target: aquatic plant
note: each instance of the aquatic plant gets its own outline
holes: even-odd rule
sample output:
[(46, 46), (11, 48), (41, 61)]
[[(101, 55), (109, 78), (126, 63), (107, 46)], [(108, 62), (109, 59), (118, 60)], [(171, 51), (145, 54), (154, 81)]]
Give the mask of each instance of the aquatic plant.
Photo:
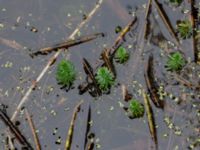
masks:
[(186, 39), (186, 38), (190, 38), (192, 34), (192, 25), (190, 21), (188, 20), (182, 20), (184, 21), (179, 21), (177, 24), (177, 29), (179, 33), (181, 38)]
[(117, 62), (122, 63), (126, 62), (129, 58), (129, 54), (125, 48), (121, 46), (117, 49), (117, 50), (115, 54), (115, 59), (116, 57)]
[(104, 91), (108, 90), (114, 83), (114, 77), (111, 71), (106, 67), (103, 67), (99, 68), (95, 77), (96, 80), (98, 84), (100, 89)]
[(130, 117), (133, 118), (139, 118), (143, 116), (144, 114), (144, 108), (143, 104), (141, 104), (138, 100), (134, 99), (133, 98), (130, 102), (128, 110), (129, 112)]
[(121, 32), (122, 31), (122, 27), (121, 26), (117, 26), (115, 29), (115, 33), (117, 33), (117, 34)]
[(181, 4), (183, 0), (169, 0), (170, 3), (176, 6), (180, 5)]
[(76, 77), (75, 67), (74, 66), (70, 61), (66, 60), (62, 60), (57, 66), (56, 78), (59, 84), (64, 85), (62, 86), (68, 87), (72, 84)]
[(179, 52), (175, 52), (171, 53), (168, 57), (168, 59), (166, 65), (167, 70), (172, 71), (177, 71), (182, 69), (182, 68), (186, 63), (186, 61), (182, 54)]

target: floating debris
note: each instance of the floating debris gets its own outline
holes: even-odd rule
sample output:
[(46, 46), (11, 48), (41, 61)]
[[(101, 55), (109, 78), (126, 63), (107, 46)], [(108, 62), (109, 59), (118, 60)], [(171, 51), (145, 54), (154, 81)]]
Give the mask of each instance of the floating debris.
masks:
[(49, 47), (43, 48), (38, 51), (31, 54), (29, 55), (32, 57), (36, 56), (40, 54), (44, 54), (45, 55), (53, 51), (55, 51), (59, 49), (66, 48), (64, 49), (77, 45), (87, 42), (88, 42), (97, 38), (100, 36), (101, 36), (101, 37), (105, 35), (102, 33), (97, 33), (95, 34), (85, 36), (75, 39), (71, 39), (65, 42), (54, 45)]
[(132, 94), (129, 93), (125, 85), (123, 85), (121, 86), (122, 92), (122, 96), (123, 100), (127, 102), (132, 99)]
[(35, 126), (31, 117), (27, 109), (25, 109), (25, 113), (30, 127), (32, 132), (34, 141), (36, 146), (36, 150), (41, 150), (41, 145), (36, 131)]
[(143, 93), (144, 104), (147, 115), (149, 128), (151, 136), (152, 137), (156, 147), (156, 149), (158, 149), (157, 134), (155, 123), (154, 116), (151, 105), (150, 104), (148, 96), (145, 92), (144, 90)]
[(150, 94), (151, 99), (155, 105), (156, 107), (161, 108), (163, 109), (164, 107), (164, 101), (159, 99), (158, 91), (159, 87), (155, 81), (155, 78), (153, 72), (153, 55), (150, 55), (148, 59), (148, 61), (146, 65), (145, 72), (145, 79), (148, 91)]
[(30, 143), (28, 141), (25, 137), (21, 132), (13, 123), (4, 111), (5, 110), (0, 109), (0, 117), (7, 126), (9, 127), (11, 131), (15, 136), (20, 143), (24, 146), (27, 146), (25, 147), (31, 150), (34, 150)]
[(83, 100), (81, 100), (75, 107), (73, 111), (72, 120), (71, 118), (70, 126), (68, 130), (68, 132), (65, 144), (65, 150), (70, 150), (73, 136), (74, 130), (74, 128), (76, 117), (80, 109), (80, 107), (83, 102)]
[(157, 0), (154, 0), (155, 4), (155, 5), (160, 16), (169, 32), (176, 41), (177, 46), (181, 45), (180, 44), (178, 39), (172, 26), (170, 22), (168, 17), (167, 17), (166, 13), (162, 7), (163, 6), (159, 3), (158, 2)]

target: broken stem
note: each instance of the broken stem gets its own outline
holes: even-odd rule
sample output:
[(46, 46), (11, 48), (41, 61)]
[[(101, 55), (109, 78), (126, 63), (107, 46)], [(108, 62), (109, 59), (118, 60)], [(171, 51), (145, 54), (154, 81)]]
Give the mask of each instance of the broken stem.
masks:
[(3, 121), (10, 129), (10, 130), (15, 136), (20, 143), (24, 146), (25, 146), (31, 150), (33, 150), (32, 146), (31, 145), (25, 137), (21, 132), (13, 123), (4, 111), (0, 109), (0, 117)]
[(170, 22), (168, 17), (167, 17), (166, 13), (162, 7), (158, 2), (157, 0), (154, 0), (155, 4), (155, 5), (160, 16), (168, 30), (172, 37), (175, 39), (177, 46), (180, 46), (180, 44), (178, 39), (172, 26)]
[(25, 109), (25, 113), (30, 127), (32, 132), (34, 141), (36, 146), (36, 150), (41, 150), (41, 145), (36, 131), (35, 126), (31, 117), (27, 109)]
[(154, 117), (152, 108), (150, 104), (148, 96), (144, 90), (143, 92), (143, 96), (145, 109), (147, 114), (148, 123), (151, 136), (155, 144), (157, 150), (158, 145), (157, 140), (157, 135), (156, 130)]
[(83, 102), (83, 100), (81, 100), (75, 107), (73, 111), (72, 120), (71, 118), (70, 126), (68, 130), (66, 141), (65, 146), (65, 150), (70, 150), (73, 136), (74, 126), (77, 114), (78, 114), (80, 107)]
[(70, 39), (65, 42), (54, 45), (50, 47), (46, 47), (41, 49), (38, 51), (31, 54), (29, 55), (33, 56), (31, 57), (39, 55), (40, 54), (47, 54), (53, 51), (55, 51), (59, 49), (66, 49), (70, 47), (78, 45), (84, 43), (88, 42), (97, 38), (100, 36), (104, 36), (104, 34), (102, 33), (98, 33), (94, 34), (88, 35), (75, 39)]

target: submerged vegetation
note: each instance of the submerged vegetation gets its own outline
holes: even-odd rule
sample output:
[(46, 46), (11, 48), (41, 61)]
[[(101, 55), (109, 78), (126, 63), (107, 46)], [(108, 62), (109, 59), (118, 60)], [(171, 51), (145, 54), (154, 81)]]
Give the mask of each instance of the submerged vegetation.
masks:
[(143, 116), (144, 114), (144, 108), (143, 104), (141, 104), (138, 100), (134, 99), (133, 98), (130, 102), (128, 110), (129, 113), (129, 117), (132, 118), (139, 118)]
[(98, 69), (97, 73), (95, 78), (98, 84), (100, 89), (104, 91), (107, 91), (114, 83), (114, 77), (111, 71), (106, 67), (102, 67)]
[[(199, 112), (198, 101), (200, 96), (199, 75), (200, 66), (197, 65), (196, 54), (199, 50), (200, 41), (194, 42), (199, 39), (196, 35), (196, 31), (198, 31), (200, 26), (198, 20), (191, 14), (193, 13), (194, 1), (184, 1), (184, 5), (176, 10), (177, 14), (173, 16), (173, 11), (168, 14), (167, 11), (172, 9), (166, 4), (180, 5), (184, 0), (167, 0), (169, 3), (163, 1), (145, 1), (147, 5), (138, 5), (138, 3), (145, 3), (139, 1), (135, 3), (131, 1), (129, 5), (118, 3), (118, 1), (106, 3), (106, 9), (119, 12), (111, 14), (112, 18), (117, 18), (117, 20), (104, 25), (104, 21), (103, 17), (95, 19), (90, 23), (88, 22), (93, 16), (103, 1), (96, 2), (96, 7), (91, 13), (84, 11), (79, 14), (83, 14), (83, 19), (72, 34), (69, 37), (71, 40), (42, 49), (34, 56), (42, 55), (37, 60), (51, 53), (56, 53), (48, 61), (46, 65), (36, 79), (31, 84), (28, 94), (24, 93), (24, 89), (21, 85), (26, 85), (32, 79), (18, 86), (16, 92), (21, 92), (24, 96), (17, 107), (14, 113), (14, 119), (20, 111), (22, 106), (32, 107), (36, 102), (27, 105), (23, 104), (30, 99), (29, 97), (46, 72), (48, 77), (53, 77), (60, 85), (54, 85), (50, 80), (46, 80), (45, 84), (37, 89), (35, 95), (40, 97), (40, 91), (42, 100), (47, 98), (50, 100), (41, 103), (46, 105), (41, 110), (45, 110), (42, 117), (45, 127), (49, 128), (48, 121), (53, 121), (54, 117), (47, 119), (50, 115), (45, 112), (49, 111), (53, 116), (58, 114), (57, 121), (62, 120), (56, 126), (52, 126), (54, 137), (58, 137), (56, 141), (56, 148), (52, 147), (52, 139), (48, 141), (47, 138), (41, 138), (46, 146), (46, 148), (59, 149), (63, 146), (64, 141), (63, 137), (67, 138), (65, 149), (73, 149), (78, 145), (80, 149), (101, 149), (101, 143), (103, 149), (113, 149), (113, 142), (116, 149), (123, 149), (128, 146), (132, 149), (141, 149), (137, 142), (132, 143), (132, 139), (144, 143), (142, 137), (146, 138), (149, 134), (154, 142), (156, 149), (160, 149), (168, 144), (167, 149), (180, 148), (187, 149), (187, 147), (199, 147), (199, 129)], [(91, 45), (80, 46), (75, 50), (79, 52), (63, 51), (72, 46), (93, 40), (101, 34), (97, 34), (82, 37), (82, 34), (94, 31), (105, 30), (105, 35), (109, 34), (103, 41), (99, 41)], [(65, 57), (69, 52), (77, 62), (77, 70), (71, 61), (67, 60), (62, 60), (58, 63), (55, 74), (48, 73), (47, 71), (59, 58), (61, 52)], [(81, 84), (68, 93), (62, 92), (55, 88), (61, 86), (70, 89), (77, 77), (77, 71), (79, 71)], [(0, 97), (13, 99), (13, 95), (7, 93), (14, 89), (9, 90), (3, 88), (0, 88)], [(109, 30), (118, 23), (119, 16), (121, 20), (119, 23), (130, 21), (125, 27), (116, 26), (115, 30), (116, 34), (111, 32), (114, 36), (110, 34)], [(20, 80), (29, 75), (30, 67), (20, 68)], [(58, 22), (61, 26), (65, 25), (71, 29), (79, 19), (70, 19), (71, 15), (68, 13), (67, 15), (72, 22), (65, 24)], [(3, 120), (7, 126), (12, 125), (13, 116), (9, 122), (5, 113), (0, 111)], [(114, 142), (120, 142), (118, 136), (122, 135), (129, 140), (118, 143), (118, 148)], [(186, 20), (178, 22), (175, 30), (174, 22), (178, 20), (183, 20), (182, 16), (186, 17), (191, 16), (191, 20)], [(60, 135), (60, 132), (64, 132), (65, 127), (68, 127), (67, 137)], [(114, 129), (111, 134), (115, 133), (117, 137), (111, 138), (107, 130)], [(7, 62), (1, 65), (4, 74), (4, 69), (12, 69), (12, 67), (7, 67)], [(142, 149), (148, 149), (148, 146), (154, 149), (153, 143), (149, 142), (151, 145), (143, 145)], [(73, 110), (71, 108), (78, 99), (82, 99)], [(76, 130), (81, 128), (83, 135), (76, 137), (78, 132)], [(96, 131), (97, 126), (108, 127), (108, 128)], [(184, 10), (184, 14), (179, 18), (179, 10)], [(2, 78), (2, 82), (7, 81), (7, 77), (3, 74)], [(4, 61), (3, 56), (8, 53), (0, 53), (0, 58)], [(123, 108), (126, 115), (122, 114), (119, 108)], [(116, 65), (115, 61), (121, 64), (126, 63), (128, 65)], [(89, 126), (93, 123), (96, 125), (92, 127), (92, 133)], [(0, 42), (8, 43), (8, 41), (0, 39)], [(191, 3), (191, 9), (185, 11)], [(136, 99), (143, 96), (143, 101)], [(103, 141), (109, 138), (114, 141)], [(17, 20), (20, 24), (21, 15)], [(82, 66), (78, 63), (83, 59)], [(41, 106), (40, 100), (36, 106)], [(149, 133), (145, 131), (149, 126)], [(71, 113), (71, 122), (68, 120)], [(115, 123), (120, 123), (120, 126), (116, 126)], [(173, 144), (172, 139), (178, 142)], [(132, 9), (135, 4), (139, 6)], [(114, 125), (112, 121), (117, 118)], [(134, 128), (133, 134), (129, 132)], [(128, 93), (130, 88), (133, 93)], [(16, 138), (22, 133), (17, 133)], [(128, 144), (137, 144), (137, 148), (133, 145)], [(86, 28), (80, 29), (86, 24)], [(139, 118), (141, 119), (129, 120), (134, 118)], [(68, 117), (64, 114), (67, 111)], [(182, 41), (178, 39), (188, 39)], [(14, 43), (10, 42), (6, 46)], [(35, 69), (33, 73), (38, 73)], [(16, 97), (21, 97), (18, 93)], [(40, 112), (36, 112), (35, 117)], [(165, 121), (167, 126), (162, 123)], [(183, 140), (186, 141), (182, 146)], [(45, 33), (44, 30), (39, 33)], [(110, 44), (111, 40), (114, 44)], [(83, 95), (86, 91), (87, 95)], [(99, 14), (102, 16), (106, 14)]]
[(69, 61), (67, 60), (61, 60), (61, 61), (58, 65), (57, 67), (56, 78), (59, 84), (63, 85), (65, 87), (70, 87), (70, 85), (72, 85), (76, 77), (76, 73), (74, 65)]
[(170, 3), (176, 6), (180, 5), (181, 4), (183, 0), (169, 0)]
[(115, 57), (117, 61), (117, 62), (121, 63), (125, 63), (129, 58), (129, 54), (125, 48), (121, 46), (117, 49), (115, 56)]
[(179, 34), (182, 39), (186, 39), (191, 37), (192, 35), (192, 25), (190, 21), (188, 20), (182, 20), (184, 21), (179, 21), (177, 24), (177, 29)]
[(179, 52), (173, 52), (175, 53), (171, 53), (168, 58), (166, 65), (167, 70), (172, 71), (178, 71), (182, 69), (182, 68), (186, 63), (186, 61), (182, 54)]

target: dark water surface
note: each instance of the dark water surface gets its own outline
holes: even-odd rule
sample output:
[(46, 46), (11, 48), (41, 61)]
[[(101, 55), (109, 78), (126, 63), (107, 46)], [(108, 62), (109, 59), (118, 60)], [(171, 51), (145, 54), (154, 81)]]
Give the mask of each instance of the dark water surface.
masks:
[[(61, 53), (56, 62), (48, 71), (39, 83), (37, 87), (31, 94), (25, 104), (31, 114), (37, 130), (42, 147), (42, 149), (53, 150), (64, 149), (65, 142), (74, 106), (81, 100), (84, 100), (84, 108), (87, 108), (87, 104), (90, 104), (92, 125), (89, 131), (95, 134), (95, 149), (106, 150), (141, 150), (154, 149), (153, 142), (149, 131), (146, 114), (143, 118), (130, 120), (125, 114), (125, 111), (120, 106), (120, 104), (128, 105), (122, 98), (121, 89), (121, 84), (126, 85), (130, 93), (143, 104), (141, 90), (146, 88), (144, 77), (144, 67), (147, 61), (148, 56), (151, 52), (154, 56), (155, 77), (158, 83), (164, 87), (165, 91), (172, 94), (173, 96), (168, 95), (164, 98), (166, 106), (164, 110), (158, 109), (151, 103), (153, 110), (156, 124), (158, 141), (158, 149), (165, 150), (183, 150), (187, 149), (198, 140), (196, 149), (200, 148), (199, 143), (199, 137), (200, 133), (199, 128), (199, 102), (200, 92), (195, 90), (191, 90), (174, 80), (164, 67), (167, 59), (166, 54), (163, 49), (158, 46), (159, 42), (153, 44), (149, 41), (145, 42), (143, 50), (140, 46), (142, 42), (140, 39), (140, 34), (143, 27), (147, 0), (105, 0), (100, 8), (90, 21), (81, 29), (80, 34), (84, 35), (99, 32), (104, 32), (106, 36), (84, 44), (70, 48), (68, 52)], [(31, 85), (33, 80), (35, 80), (53, 54), (38, 56), (33, 59), (29, 55), (30, 52), (35, 51), (39, 48), (58, 43), (65, 40), (82, 20), (85, 14), (89, 13), (95, 5), (96, 1), (86, 0), (22, 0), (0, 0), (0, 91), (0, 103), (4, 104), (8, 106), (7, 112), (9, 117), (12, 115), (21, 99)], [(117, 75), (115, 86), (111, 88), (110, 94), (104, 94), (97, 98), (92, 97), (87, 92), (80, 96), (77, 88), (80, 83), (84, 82), (86, 76), (82, 67), (82, 57), (86, 58), (92, 65), (95, 69), (99, 61), (99, 57), (104, 47), (111, 47), (118, 35), (115, 31), (116, 26), (125, 27), (134, 17), (134, 13), (138, 20), (132, 31), (126, 35), (126, 42), (122, 45), (128, 49), (131, 55), (129, 60), (126, 64), (122, 65), (114, 63), (116, 69)], [(69, 58), (75, 65), (77, 72), (77, 79), (73, 86), (74, 88), (67, 92), (58, 85), (55, 76), (56, 66), (59, 61), (65, 58)], [(83, 114), (78, 116), (76, 122), (75, 133), (72, 145), (72, 150), (83, 148), (85, 136), (85, 119), (87, 115)], [(175, 9), (163, 0), (161, 1), (175, 30), (176, 21), (182, 19), (187, 18), (189, 14), (183, 14), (182, 11), (191, 9), (186, 1), (179, 7)], [(156, 37), (159, 32), (168, 40), (174, 42), (154, 7), (152, 11), (154, 15), (150, 19), (154, 25), (152, 31)], [(32, 145), (34, 144), (30, 128), (23, 112), (16, 117), (20, 123), (19, 128), (22, 132), (29, 140)], [(183, 52), (188, 60), (193, 59), (191, 40), (185, 40), (181, 43), (183, 48)], [(0, 120), (0, 149), (4, 149), (5, 141), (5, 125)], [(5, 40), (13, 41), (17, 42), (13, 46), (6, 44)], [(176, 97), (181, 98), (181, 103), (177, 105)], [(167, 119), (171, 120), (169, 124), (165, 123)], [(61, 142), (57, 141), (61, 138)]]

